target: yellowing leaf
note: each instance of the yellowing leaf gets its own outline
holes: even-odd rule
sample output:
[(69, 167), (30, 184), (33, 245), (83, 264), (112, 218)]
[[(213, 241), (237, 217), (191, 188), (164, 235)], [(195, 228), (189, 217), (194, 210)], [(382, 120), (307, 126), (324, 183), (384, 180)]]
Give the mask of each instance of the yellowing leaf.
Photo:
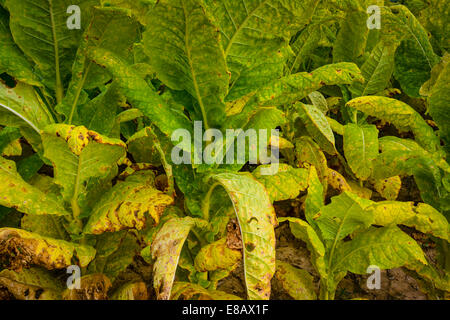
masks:
[(233, 204), (236, 215), (238, 219), (243, 242), (244, 272), (248, 295), (248, 299), (269, 299), (271, 290), (270, 282), (275, 272), (275, 236), (274, 227), (277, 223), (275, 212), (268, 194), (263, 185), (249, 174), (224, 173), (210, 175), (212, 180), (222, 186), (226, 191)]
[(378, 131), (375, 125), (360, 126), (356, 124), (348, 124), (344, 126), (344, 133), (343, 137), (344, 141), (344, 151), (346, 159), (350, 167), (357, 177), (362, 180), (366, 180), (371, 176), (373, 168), (373, 160), (377, 157), (379, 148), (378, 143)]
[(158, 232), (155, 237), (151, 246), (152, 259), (157, 259), (153, 266), (153, 284), (156, 294), (158, 300), (168, 300), (170, 297), (180, 254), (186, 239), (190, 231), (196, 224), (205, 223), (205, 221), (200, 222), (197, 220), (190, 217), (183, 218), (173, 218), (167, 221)]
[(293, 168), (286, 164), (279, 164), (278, 171), (272, 175), (262, 175), (260, 170), (269, 170), (270, 165), (264, 165), (260, 166), (253, 171), (253, 176), (264, 185), (272, 201), (279, 201), (291, 199), (295, 199), (301, 191), (304, 191), (308, 185), (308, 170), (303, 168)]
[(139, 230), (144, 228), (148, 219), (147, 215), (151, 217), (156, 225), (159, 223), (159, 219), (167, 206), (171, 205), (174, 201), (172, 197), (156, 189), (154, 185), (154, 173), (151, 171), (141, 171), (136, 174), (129, 176), (126, 181), (117, 183), (108, 193), (103, 196), (94, 208), (87, 224), (84, 230), (85, 233), (96, 234), (100, 234), (104, 232), (113, 232), (125, 229), (132, 228)]
[(433, 130), (413, 108), (401, 101), (385, 97), (373, 96), (367, 96), (354, 99), (348, 102), (347, 105), (360, 111), (366, 114), (391, 123), (400, 131), (412, 131), (417, 142), (428, 151), (433, 152), (439, 149), (440, 142)]
[(400, 191), (402, 184), (401, 178), (398, 176), (394, 176), (386, 179), (382, 179), (374, 180), (373, 183), (375, 189), (381, 196), (387, 200), (396, 200)]
[(0, 156), (0, 205), (15, 208), (19, 211), (32, 215), (66, 215), (68, 214), (63, 205), (54, 195), (46, 194), (37, 188), (25, 182), (16, 170), (16, 165), (14, 161), (4, 159)]
[(238, 297), (218, 290), (208, 290), (199, 285), (193, 283), (183, 282), (175, 282), (172, 291), (171, 300), (191, 300), (195, 298), (198, 300), (242, 300)]
[(305, 270), (300, 269), (296, 268), (289, 264), (279, 260), (276, 261), (277, 267), (275, 277), (281, 284), (284, 290), (292, 297), (296, 300), (316, 300), (317, 298), (313, 282), (313, 277)]
[(227, 248), (227, 238), (223, 238), (202, 248), (196, 256), (194, 261), (196, 269), (201, 272), (210, 271), (214, 271), (220, 269), (227, 269), (231, 268), (237, 264), (242, 258), (242, 252), (239, 250)]
[(78, 245), (62, 240), (58, 240), (40, 236), (23, 230), (11, 228), (0, 228), (0, 260), (13, 270), (20, 270), (24, 267), (28, 267), (32, 265), (37, 265), (42, 266), (50, 270), (64, 268), (72, 264), (71, 260), (74, 256), (78, 257), (81, 267), (86, 267), (95, 255), (95, 249), (91, 247)]

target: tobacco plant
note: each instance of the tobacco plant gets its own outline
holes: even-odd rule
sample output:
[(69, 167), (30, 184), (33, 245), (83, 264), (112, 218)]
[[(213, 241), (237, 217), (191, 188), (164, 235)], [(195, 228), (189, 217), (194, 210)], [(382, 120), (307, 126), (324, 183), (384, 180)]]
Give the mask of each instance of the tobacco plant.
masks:
[[(340, 281), (349, 273), (365, 274), (371, 265), (383, 269), (403, 267), (416, 277), (429, 298), (444, 298), (450, 290), (449, 269), (450, 167), (446, 160), (450, 150), (448, 43), (448, 7), (443, 0), (394, 2), (356, 0), (138, 0), (0, 0), (0, 269), (0, 298), (33, 299), (269, 299), (274, 280), (294, 299), (334, 299)], [(291, 233), (307, 245), (315, 275), (277, 258), (276, 230), (287, 224)], [(221, 291), (220, 286), (231, 274), (242, 272), (246, 296)], [(253, 160), (251, 140), (245, 150), (235, 149), (233, 142), (246, 141), (245, 130), (255, 130), (264, 147)], [(431, 259), (411, 235), (414, 231), (422, 233), (436, 246), (437, 260)], [(382, 27), (369, 29), (367, 9), (371, 4), (379, 7)], [(81, 286), (74, 288), (65, 279), (79, 266)], [(228, 129), (240, 130), (237, 135), (220, 139), (204, 133), (213, 128), (224, 136)], [(296, 211), (282, 215), (274, 208), (286, 202), (295, 204)], [(130, 277), (137, 265), (151, 265), (152, 273)], [(80, 18), (78, 27), (72, 29), (68, 20)], [(209, 151), (208, 161), (202, 162), (202, 148)], [(320, 278), (318, 292), (313, 284), (314, 276)], [(281, 162), (274, 167), (267, 158)], [(273, 150), (282, 154), (274, 158)]]

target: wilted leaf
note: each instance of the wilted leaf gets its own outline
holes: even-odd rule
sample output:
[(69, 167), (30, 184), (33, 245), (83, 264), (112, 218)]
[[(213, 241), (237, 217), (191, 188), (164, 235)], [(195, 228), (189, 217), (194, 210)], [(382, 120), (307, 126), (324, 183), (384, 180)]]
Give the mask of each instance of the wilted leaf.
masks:
[(199, 285), (193, 283), (183, 282), (175, 282), (172, 291), (171, 300), (242, 300), (238, 297), (218, 290), (208, 290), (204, 288)]
[(64, 268), (72, 264), (71, 260), (74, 256), (78, 257), (81, 267), (86, 267), (95, 255), (95, 249), (91, 247), (79, 245), (62, 240), (58, 240), (40, 236), (23, 230), (11, 228), (0, 228), (0, 253), (2, 264), (6, 264), (7, 267), (16, 270), (20, 270), (24, 267), (28, 267), (32, 265), (37, 265), (42, 266), (50, 270)]
[(134, 283), (129, 283), (122, 286), (114, 292), (114, 293), (110, 299), (111, 300), (148, 300), (148, 294), (146, 284), (143, 282), (136, 282)]
[(206, 246), (201, 249), (195, 258), (194, 263), (197, 270), (201, 272), (210, 271), (214, 271), (220, 269), (227, 269), (231, 268), (237, 264), (242, 258), (242, 251), (234, 249), (230, 249), (227, 245), (227, 238), (223, 238)]
[(101, 274), (91, 274), (81, 277), (80, 282), (80, 289), (66, 289), (63, 293), (63, 300), (107, 300), (107, 294), (112, 285), (110, 280), (105, 275)]

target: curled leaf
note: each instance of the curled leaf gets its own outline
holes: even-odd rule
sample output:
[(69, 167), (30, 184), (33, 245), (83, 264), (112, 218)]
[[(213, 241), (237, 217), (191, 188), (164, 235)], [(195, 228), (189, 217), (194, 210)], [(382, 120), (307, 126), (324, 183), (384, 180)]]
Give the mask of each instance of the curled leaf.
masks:
[(202, 248), (195, 258), (194, 263), (197, 270), (201, 272), (210, 271), (214, 271), (220, 269), (227, 269), (231, 268), (237, 264), (242, 258), (242, 254), (240, 250), (230, 249), (227, 245), (227, 238), (223, 238)]

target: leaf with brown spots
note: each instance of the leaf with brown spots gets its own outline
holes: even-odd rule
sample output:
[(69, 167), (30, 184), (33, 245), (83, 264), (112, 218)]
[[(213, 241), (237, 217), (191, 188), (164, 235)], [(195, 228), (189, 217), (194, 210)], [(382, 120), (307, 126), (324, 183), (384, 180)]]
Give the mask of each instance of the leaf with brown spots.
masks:
[(19, 211), (31, 215), (55, 215), (60, 216), (68, 214), (60, 200), (54, 195), (45, 193), (24, 181), (16, 169), (16, 165), (14, 161), (4, 159), (3, 157), (0, 157), (0, 205), (12, 208), (14, 208)]
[(153, 171), (146, 171), (140, 171), (130, 176), (123, 182), (119, 182), (100, 199), (98, 203), (94, 208), (87, 224), (84, 229), (84, 232), (90, 234), (100, 234), (104, 232), (113, 232), (125, 229), (133, 228), (141, 231), (146, 225), (149, 215), (154, 223), (158, 225), (160, 217), (163, 213), (166, 207), (172, 204), (174, 200), (172, 197), (156, 189), (154, 185), (155, 178)]
[(72, 258), (77, 257), (81, 267), (86, 267), (94, 257), (96, 252), (95, 249), (89, 246), (78, 245), (70, 242), (40, 236), (36, 234), (19, 229), (9, 228), (0, 228), (0, 263), (9, 269), (15, 270), (19, 270), (35, 265), (42, 266), (49, 270), (64, 268), (72, 264)]
[(108, 298), (107, 294), (112, 285), (110, 280), (105, 275), (101, 274), (90, 274), (85, 276), (81, 277), (80, 282), (80, 289), (66, 289), (63, 293), (63, 300), (107, 300)]
[(215, 182), (213, 188), (220, 185), (225, 189), (234, 207), (235, 212), (238, 219), (243, 242), (244, 272), (247, 289), (248, 299), (269, 299), (271, 290), (270, 282), (275, 272), (275, 237), (274, 228), (277, 224), (276, 215), (269, 196), (263, 185), (259, 182), (250, 174), (242, 173), (220, 173), (210, 175), (209, 179)]
[(208, 290), (196, 284), (185, 282), (175, 282), (173, 286), (171, 300), (242, 300), (238, 297), (218, 290)]
[(299, 269), (294, 267), (288, 263), (278, 260), (276, 262), (277, 269), (275, 274), (275, 278), (280, 282), (283, 288), (290, 296), (296, 300), (316, 300), (317, 298), (313, 281), (313, 276), (305, 270)]
[(153, 268), (153, 283), (156, 294), (158, 300), (168, 300), (170, 296), (181, 251), (191, 229), (196, 225), (206, 227), (206, 221), (189, 217), (185, 217), (183, 218), (173, 218), (167, 221), (157, 233), (151, 246), (152, 259), (156, 259)]
[(210, 271), (214, 271), (220, 269), (229, 269), (234, 267), (242, 258), (242, 254), (241, 250), (232, 249), (227, 246), (227, 238), (224, 238), (203, 247), (196, 256), (194, 261), (196, 269), (201, 272)]

